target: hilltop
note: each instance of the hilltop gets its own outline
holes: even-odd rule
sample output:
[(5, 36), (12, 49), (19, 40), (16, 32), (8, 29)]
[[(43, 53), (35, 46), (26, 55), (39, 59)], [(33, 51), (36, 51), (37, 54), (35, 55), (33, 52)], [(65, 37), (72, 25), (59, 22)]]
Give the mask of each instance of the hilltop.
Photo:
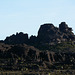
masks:
[[(36, 36), (31, 35), (28, 39), (28, 34), (26, 33), (27, 34), (22, 33), (24, 32), (16, 33), (16, 35), (14, 34), (8, 37), (6, 37), (6, 39), (2, 41), (3, 43), (12, 45), (19, 44), (25, 44), (36, 47), (37, 48), (41, 50), (57, 51), (61, 50), (60, 51), (64, 50), (62, 51), (67, 51), (68, 48), (70, 52), (71, 50), (74, 51), (75, 47), (74, 46), (75, 40), (75, 36), (73, 32), (72, 33), (72, 28), (68, 27), (68, 25), (64, 22), (63, 22), (59, 24), (59, 27), (55, 27), (53, 24), (49, 23), (48, 23), (41, 25), (38, 31), (38, 35)], [(59, 44), (60, 46), (58, 49)]]
[(75, 69), (75, 36), (73, 32), (72, 33), (72, 28), (68, 27), (68, 25), (64, 22), (63, 22), (59, 24), (59, 27), (55, 27), (53, 24), (49, 23), (41, 25), (38, 31), (38, 35), (37, 36), (33, 36), (33, 35), (28, 38), (28, 34), (27, 33), (25, 34), (22, 32), (14, 34), (8, 37), (7, 36), (5, 40), (1, 40), (0, 43), (0, 70), (26, 70), (28, 69), (35, 70), (52, 69)]

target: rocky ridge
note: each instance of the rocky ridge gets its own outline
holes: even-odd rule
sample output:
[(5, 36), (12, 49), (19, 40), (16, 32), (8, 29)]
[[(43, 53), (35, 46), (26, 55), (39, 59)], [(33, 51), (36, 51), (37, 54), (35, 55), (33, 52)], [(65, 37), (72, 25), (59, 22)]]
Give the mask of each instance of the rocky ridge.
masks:
[(50, 44), (55, 43), (53, 44), (57, 43), (55, 44), (60, 43), (66, 41), (71, 41), (75, 40), (75, 36), (73, 32), (72, 33), (72, 28), (68, 27), (68, 26), (65, 22), (61, 22), (63, 23), (59, 24), (59, 28), (55, 27), (53, 24), (45, 24), (41, 25), (39, 31), (38, 30), (38, 35), (36, 36), (31, 35), (29, 39), (28, 37), (28, 34), (27, 33), (25, 34), (22, 32), (18, 33), (17, 32), (15, 36), (14, 34), (8, 37), (6, 37), (6, 40), (5, 38), (4, 43), (11, 44), (18, 44), (27, 43), (25, 44), (34, 43), (32, 44), (37, 43), (35, 44), (40, 43), (38, 44), (42, 43), (46, 43)]
[(59, 24), (59, 28), (54, 26), (53, 24), (47, 24), (49, 23), (41, 25), (37, 36), (33, 36), (33, 35), (29, 38), (28, 39), (28, 34), (26, 33), (25, 35), (23, 32), (17, 33), (16, 34), (15, 36), (14, 34), (8, 37), (7, 36), (5, 40), (0, 41), (0, 70), (26, 70), (26, 68), (29, 69), (39, 70), (42, 69), (75, 69), (75, 41), (74, 43), (75, 39), (75, 36), (73, 32), (72, 33), (72, 28), (68, 27), (68, 26), (65, 22), (61, 22), (63, 23)]

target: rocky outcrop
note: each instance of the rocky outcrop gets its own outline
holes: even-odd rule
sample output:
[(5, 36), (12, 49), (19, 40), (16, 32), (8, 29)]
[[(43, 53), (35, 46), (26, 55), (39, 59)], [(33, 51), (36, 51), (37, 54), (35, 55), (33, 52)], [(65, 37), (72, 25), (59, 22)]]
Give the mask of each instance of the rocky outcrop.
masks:
[[(41, 25), (39, 31), (38, 30), (38, 35), (37, 36), (33, 36), (33, 35), (29, 37), (31, 38), (28, 38), (28, 34), (24, 34), (23, 32), (18, 33), (17, 32), (15, 36), (14, 34), (9, 37), (8, 36), (5, 40), (4, 39), (4, 43), (11, 44), (23, 44), (24, 43), (30, 45), (37, 46), (38, 44), (43, 45), (43, 44), (46, 45), (46, 44), (53, 45), (67, 41), (74, 41), (75, 40), (75, 36), (73, 32), (72, 33), (72, 28), (68, 27), (68, 26), (65, 22), (61, 22), (63, 23), (59, 24), (59, 28), (54, 26), (54, 25), (49, 23)], [(1, 42), (3, 42), (3, 41), (0, 41)]]
[(68, 27), (68, 26), (65, 22), (61, 22), (63, 23), (59, 24), (59, 27), (56, 27), (52, 24), (45, 24), (41, 25), (37, 36), (33, 36), (33, 35), (28, 38), (28, 34), (25, 34), (22, 32), (14, 34), (8, 37), (3, 41), (2, 39), (0, 42), (0, 67), (1, 67), (0, 69), (6, 69), (6, 70), (11, 68), (12, 71), (14, 69), (19, 70), (27, 68), (36, 69), (36, 68), (39, 69), (41, 67), (45, 69), (45, 68), (50, 69), (66, 69), (70, 68), (71, 69), (75, 69), (75, 41), (75, 36), (72, 31), (72, 28)]
[(42, 24), (38, 32), (38, 40), (41, 42), (45, 43), (49, 43), (54, 39), (57, 37), (58, 28), (54, 27), (54, 25), (52, 24), (44, 24), (43, 26)]
[(56, 27), (52, 24), (47, 24), (41, 25), (41, 26), (38, 32), (38, 40), (42, 43), (48, 43), (50, 44), (55, 43), (53, 44), (57, 43), (60, 43), (66, 41), (71, 41), (75, 40), (75, 37), (72, 31), (72, 28), (68, 27), (68, 25), (64, 22), (62, 22), (59, 26), (59, 28)]
[(65, 22), (61, 22), (63, 23), (59, 24), (59, 30), (64, 33), (66, 33), (71, 32), (69, 33), (74, 35), (72, 32), (72, 28), (69, 28), (67, 24)]
[(7, 38), (4, 40), (4, 43), (9, 44), (21, 44), (29, 42), (28, 41), (28, 34), (25, 34), (22, 32), (18, 33), (15, 34), (17, 35), (14, 34), (9, 37), (5, 37)]
[[(36, 36), (30, 35), (32, 36), (28, 37), (28, 34), (24, 34), (23, 32), (17, 33), (15, 34), (17, 35), (14, 34), (8, 37), (5, 37), (7, 38), (3, 41), (2, 39), (0, 42), (0, 43), (11, 44), (9, 45), (21, 44), (25, 44), (36, 47), (37, 48), (41, 50), (47, 50), (56, 52), (61, 50), (65, 52), (69, 50), (69, 48), (72, 53), (75, 49), (75, 45), (74, 47), (75, 41), (75, 36), (73, 32), (72, 33), (72, 28), (68, 27), (68, 25), (64, 22), (63, 22), (59, 24), (59, 27), (55, 27), (53, 24), (49, 23), (41, 25), (38, 32), (38, 35)], [(58, 44), (65, 44), (63, 48), (63, 46), (64, 45), (59, 45), (62, 46), (61, 49), (59, 46), (57, 47)]]

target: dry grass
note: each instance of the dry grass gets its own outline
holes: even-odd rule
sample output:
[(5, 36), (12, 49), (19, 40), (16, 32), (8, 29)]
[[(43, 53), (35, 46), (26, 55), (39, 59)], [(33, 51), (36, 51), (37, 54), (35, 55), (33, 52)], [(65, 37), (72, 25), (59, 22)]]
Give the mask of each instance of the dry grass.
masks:
[(29, 71), (2, 71), (1, 70), (0, 75), (75, 75), (75, 70), (56, 70), (52, 72), (41, 72)]

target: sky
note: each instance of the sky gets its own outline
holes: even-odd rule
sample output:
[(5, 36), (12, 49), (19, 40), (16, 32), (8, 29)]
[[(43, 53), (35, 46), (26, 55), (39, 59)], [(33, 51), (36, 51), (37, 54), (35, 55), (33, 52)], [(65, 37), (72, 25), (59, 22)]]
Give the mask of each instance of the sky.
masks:
[(59, 27), (59, 25), (61, 22), (65, 22), (69, 25), (68, 26), (73, 28), (73, 32), (75, 33), (75, 22), (74, 24), (75, 20), (75, 0), (0, 0), (0, 40), (4, 40), (7, 36), (13, 35), (11, 34), (16, 34), (16, 32), (22, 32), (27, 33), (30, 35), (28, 36), (35, 35), (37, 36), (39, 28), (41, 27), (39, 26), (45, 23), (51, 23), (55, 25), (57, 27)]

